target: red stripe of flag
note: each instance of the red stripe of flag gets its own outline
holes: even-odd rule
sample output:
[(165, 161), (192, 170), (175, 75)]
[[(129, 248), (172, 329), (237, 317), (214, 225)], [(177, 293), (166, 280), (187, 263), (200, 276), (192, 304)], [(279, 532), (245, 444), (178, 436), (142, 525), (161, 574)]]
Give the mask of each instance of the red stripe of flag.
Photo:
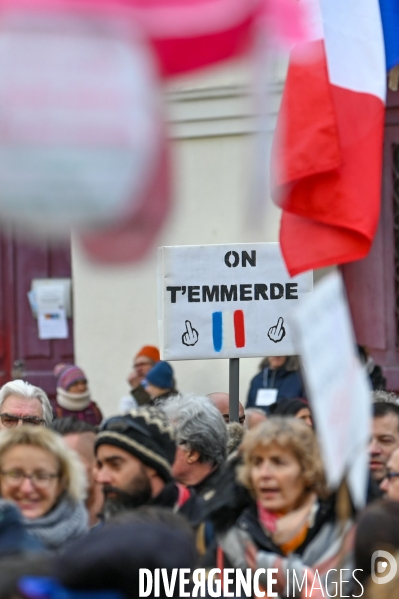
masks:
[(237, 348), (245, 347), (245, 333), (244, 318), (244, 314), (242, 310), (236, 310), (234, 313), (234, 320), (235, 340), (235, 344)]

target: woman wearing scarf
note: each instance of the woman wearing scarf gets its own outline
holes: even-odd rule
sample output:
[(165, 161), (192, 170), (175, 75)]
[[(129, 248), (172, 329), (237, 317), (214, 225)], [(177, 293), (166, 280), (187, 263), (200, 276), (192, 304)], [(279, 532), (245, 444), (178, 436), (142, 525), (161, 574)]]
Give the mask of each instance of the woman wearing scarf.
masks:
[(96, 426), (100, 424), (103, 418), (101, 411), (96, 403), (92, 401), (86, 376), (82, 369), (74, 365), (60, 364), (54, 368), (54, 373), (57, 378), (57, 391), (56, 400), (51, 400), (51, 402), (55, 418), (72, 417), (79, 420), (82, 420)]
[(42, 544), (45, 549), (60, 549), (72, 540), (81, 536), (88, 531), (88, 515), (83, 503), (86, 491), (86, 480), (83, 466), (75, 453), (68, 449), (60, 436), (45, 427), (24, 426), (2, 431), (0, 438), (0, 495), (2, 499), (12, 503), (19, 509), (25, 531)]
[(242, 446), (242, 463), (238, 471), (238, 479), (249, 491), (255, 501), (241, 513), (234, 526), (225, 533), (219, 536), (218, 567), (225, 566), (229, 562), (236, 568), (266, 569), (266, 576), (260, 576), (260, 585), (267, 591), (267, 569), (277, 568), (277, 583), (269, 592), (278, 592), (281, 597), (291, 596), (306, 597), (306, 589), (293, 588), (293, 570), (300, 586), (306, 573), (308, 593), (313, 588), (311, 596), (315, 599), (326, 596), (325, 590), (317, 590), (321, 585), (333, 595), (338, 581), (334, 579), (334, 572), (326, 573), (330, 569), (350, 568), (353, 521), (346, 521), (343, 525), (336, 520), (334, 498), (326, 499), (323, 468), (315, 436), (311, 428), (299, 419), (274, 417), (245, 434)]

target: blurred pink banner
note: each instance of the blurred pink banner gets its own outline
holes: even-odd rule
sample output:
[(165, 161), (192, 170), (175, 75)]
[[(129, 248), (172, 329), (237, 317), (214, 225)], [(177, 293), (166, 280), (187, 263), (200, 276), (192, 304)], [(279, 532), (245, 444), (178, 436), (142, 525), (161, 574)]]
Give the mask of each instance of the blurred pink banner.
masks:
[(296, 41), (304, 36), (303, 19), (295, 0), (0, 0), (0, 153), (0, 222), (12, 224), (35, 236), (58, 238), (69, 235), (71, 227), (78, 230), (85, 248), (92, 258), (104, 262), (126, 262), (141, 258), (152, 245), (168, 213), (171, 202), (166, 138), (162, 112), (161, 85), (163, 79), (211, 65), (242, 54), (251, 48), (259, 32), (286, 43)]

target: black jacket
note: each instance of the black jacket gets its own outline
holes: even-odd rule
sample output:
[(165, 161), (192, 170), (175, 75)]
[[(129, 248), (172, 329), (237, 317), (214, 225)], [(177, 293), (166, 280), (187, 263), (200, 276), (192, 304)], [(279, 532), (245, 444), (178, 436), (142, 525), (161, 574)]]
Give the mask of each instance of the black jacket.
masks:
[(190, 524), (195, 528), (202, 522), (204, 511), (204, 500), (196, 494), (194, 490), (189, 488), (184, 490), (184, 494), (185, 496), (183, 501), (179, 506), (179, 486), (174, 482), (168, 482), (161, 492), (149, 502), (149, 505), (170, 508), (186, 517)]
[(195, 490), (196, 494), (199, 496), (208, 498), (212, 497), (215, 491), (219, 484), (219, 482), (223, 473), (223, 466), (219, 466), (211, 472), (202, 480), (198, 483), (189, 487)]

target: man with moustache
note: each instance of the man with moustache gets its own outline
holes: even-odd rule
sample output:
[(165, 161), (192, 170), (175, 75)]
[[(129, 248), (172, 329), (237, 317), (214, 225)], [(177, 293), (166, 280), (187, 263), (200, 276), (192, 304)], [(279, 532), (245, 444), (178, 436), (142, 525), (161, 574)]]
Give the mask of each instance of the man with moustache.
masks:
[(154, 505), (169, 508), (182, 514), (191, 522), (197, 522), (202, 508), (202, 500), (192, 491), (175, 482), (172, 476), (172, 465), (175, 459), (176, 447), (173, 429), (163, 412), (154, 407), (146, 406), (132, 411), (127, 415), (110, 418), (102, 424), (95, 443), (96, 460), (97, 462), (96, 479), (102, 486), (104, 497), (103, 517), (106, 519), (124, 510), (136, 508), (143, 505)]

